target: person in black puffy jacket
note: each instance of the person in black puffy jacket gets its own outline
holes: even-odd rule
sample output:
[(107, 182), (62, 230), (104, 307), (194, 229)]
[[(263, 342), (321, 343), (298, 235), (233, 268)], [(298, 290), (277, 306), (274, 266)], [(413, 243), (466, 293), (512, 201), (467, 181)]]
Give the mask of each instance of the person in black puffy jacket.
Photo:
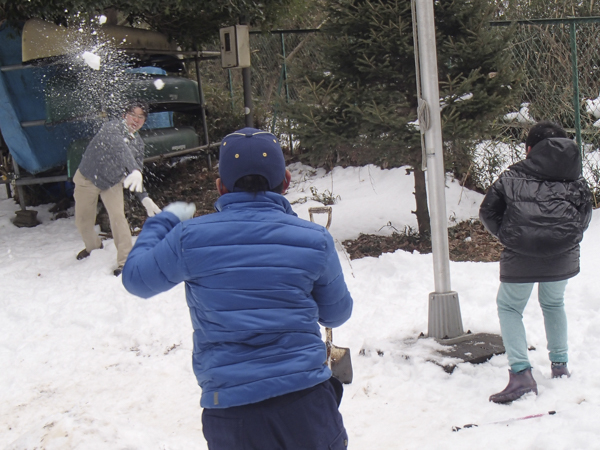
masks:
[(579, 273), (580, 243), (591, 219), (591, 194), (586, 182), (581, 175), (582, 160), (577, 144), (567, 137), (565, 130), (555, 123), (544, 121), (533, 125), (526, 140), (527, 158), (507, 168), (489, 189), (481, 205), (479, 215), (484, 227), (501, 241), (504, 247), (500, 261), (500, 285), (497, 297), (497, 304), (502, 336), (510, 367), (508, 384), (504, 390), (491, 396), (489, 400), (498, 403), (512, 402), (529, 392), (537, 393), (537, 385), (531, 373), (531, 367), (527, 354), (527, 341), (522, 315), (534, 285), (538, 282), (538, 297), (543, 312), (552, 377), (570, 376), (568, 369), (567, 320), (564, 308), (564, 294), (568, 279)]

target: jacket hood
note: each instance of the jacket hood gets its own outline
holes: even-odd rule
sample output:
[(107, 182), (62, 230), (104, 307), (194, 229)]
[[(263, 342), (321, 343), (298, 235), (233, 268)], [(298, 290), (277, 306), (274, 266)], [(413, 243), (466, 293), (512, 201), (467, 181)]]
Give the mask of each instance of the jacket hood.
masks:
[(573, 181), (581, 178), (581, 156), (577, 145), (573, 140), (565, 138), (549, 138), (539, 142), (533, 147), (525, 159), (511, 166), (541, 179), (553, 181)]

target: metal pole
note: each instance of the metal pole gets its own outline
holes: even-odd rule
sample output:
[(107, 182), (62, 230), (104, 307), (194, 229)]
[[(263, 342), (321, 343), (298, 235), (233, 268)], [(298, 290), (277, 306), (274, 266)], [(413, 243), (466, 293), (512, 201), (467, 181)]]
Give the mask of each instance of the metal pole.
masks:
[(228, 77), (230, 94), (231, 104), (232, 111), (235, 110), (234, 94), (233, 89), (233, 83), (231, 69), (228, 69)]
[(253, 106), (252, 101), (251, 68), (249, 67), (245, 68), (242, 68), (243, 87), (244, 95), (244, 104), (245, 126), (248, 127), (253, 127)]
[(16, 180), (19, 180), (20, 176), (20, 170), (18, 165), (14, 158), (12, 158), (13, 164), (13, 169), (16, 177), (15, 183), (15, 187), (18, 193), (19, 197), (19, 203), (22, 211), (26, 211), (25, 199), (25, 195), (24, 190), (21, 184), (16, 184)]
[[(573, 101), (576, 136), (576, 140), (580, 153), (582, 153), (581, 122), (580, 113), (580, 104), (579, 95), (578, 78), (577, 55), (576, 30), (576, 23), (571, 20), (570, 25), (571, 54), (572, 66), (573, 88)], [(582, 162), (583, 160), (583, 153), (582, 155)]]
[(283, 80), (285, 85), (286, 99), (286, 103), (289, 103), (289, 89), (287, 75), (286, 53), (285, 46), (285, 42), (283, 33), (280, 34), (281, 41), (281, 45), (283, 61), (282, 69), (283, 71)]
[(277, 110), (279, 102), (279, 98), (283, 84), (285, 81), (286, 99), (286, 103), (289, 103), (288, 88), (287, 84), (286, 69), (286, 57), (284, 39), (283, 32), (280, 35), (281, 42), (282, 60), (282, 66), (279, 79), (277, 91), (277, 99), (273, 111), (273, 116), (271, 128), (271, 133), (275, 133), (275, 128), (277, 117)]
[[(205, 145), (209, 146), (209, 138), (206, 119), (206, 108), (202, 85), (200, 72), (198, 58), (199, 57), (195, 56), (195, 65), (200, 99), (201, 109), (201, 117), (203, 126)], [(211, 152), (207, 152), (207, 159), (208, 169), (212, 171), (212, 163), (210, 153)]]
[(280, 91), (281, 91), (284, 74), (284, 70), (282, 67), (282, 70), (280, 74), (277, 91), (277, 99), (274, 106), (273, 111), (273, 115), (271, 127), (271, 133), (275, 133), (275, 127), (277, 119), (278, 108)]
[(439, 97), (438, 75), (435, 30), (433, 0), (416, 0), (417, 23), (422, 96), (428, 107), (429, 119), (429, 126), (425, 131), (425, 140), (428, 171), (427, 175), (430, 211), (432, 248), (433, 257), (435, 292), (429, 295), (429, 321), (428, 336), (438, 338), (453, 338), (463, 334), (463, 330), (457, 293), (451, 291), (446, 207), (445, 202), (445, 174), (443, 158), (443, 147)]
[[(287, 72), (287, 66), (286, 59), (287, 57), (285, 47), (285, 38), (283, 33), (284, 32), (280, 33), (281, 40), (281, 44), (283, 60), (283, 66), (282, 68), (283, 72), (283, 76), (285, 84), (286, 100), (286, 104), (289, 103), (290, 98), (289, 94), (289, 90)], [(288, 136), (290, 152), (292, 155), (294, 154), (293, 149), (293, 140), (291, 132), (291, 128)], [(287, 123), (287, 118), (286, 121)]]
[[(251, 67), (246, 67), (242, 69), (243, 93), (244, 101), (244, 105), (245, 127), (254, 127), (253, 118), (252, 86), (251, 81)], [(249, 23), (249, 21), (247, 16), (244, 12), (240, 20), (240, 24), (244, 25)]]

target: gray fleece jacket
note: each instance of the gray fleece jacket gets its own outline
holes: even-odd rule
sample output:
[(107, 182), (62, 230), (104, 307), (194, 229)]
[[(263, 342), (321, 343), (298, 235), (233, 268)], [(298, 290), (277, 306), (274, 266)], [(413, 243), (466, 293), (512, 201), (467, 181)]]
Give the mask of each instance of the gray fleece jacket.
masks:
[[(89, 180), (100, 190), (106, 190), (118, 183), (126, 176), (135, 170), (143, 171), (144, 143), (138, 133), (130, 134), (124, 121), (115, 119), (104, 124), (88, 145), (78, 168), (82, 175)], [(147, 196), (147, 192), (135, 193), (140, 201)]]

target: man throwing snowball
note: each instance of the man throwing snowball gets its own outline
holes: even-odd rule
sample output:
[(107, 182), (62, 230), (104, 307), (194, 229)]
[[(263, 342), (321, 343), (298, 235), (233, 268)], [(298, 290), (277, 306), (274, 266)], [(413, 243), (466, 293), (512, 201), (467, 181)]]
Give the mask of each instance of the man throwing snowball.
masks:
[(117, 266), (113, 273), (116, 277), (121, 274), (123, 266), (132, 247), (131, 231), (124, 212), (123, 188), (127, 188), (134, 192), (147, 211), (149, 217), (161, 211), (144, 190), (142, 177), (144, 150), (144, 143), (137, 132), (143, 125), (147, 117), (147, 107), (142, 102), (132, 102), (127, 106), (122, 119), (111, 120), (104, 124), (88, 145), (73, 179), (75, 186), (74, 194), (76, 226), (86, 246), (77, 256), (78, 261), (87, 258), (93, 250), (102, 248), (102, 243), (94, 228), (96, 220), (98, 196), (100, 196), (109, 216), (111, 230), (117, 250)]
[(180, 202), (169, 205), (161, 213), (146, 221), (123, 270), (123, 285), (133, 295), (148, 298), (184, 282), (194, 330), (193, 368), (202, 392), (200, 404), (203, 408), (203, 431), (210, 450), (253, 449), (267, 450), (284, 449), (341, 450), (347, 447), (348, 439), (338, 407), (342, 396), (342, 384), (332, 376), (326, 362), (326, 349), (318, 326), (338, 327), (351, 316), (353, 301), (347, 289), (332, 236), (324, 227), (298, 218), (283, 195), (291, 180), (279, 142), (273, 134), (252, 128), (244, 128), (225, 137), (220, 147), (218, 190), (221, 196), (215, 205), (216, 213), (194, 218), (195, 205)]

